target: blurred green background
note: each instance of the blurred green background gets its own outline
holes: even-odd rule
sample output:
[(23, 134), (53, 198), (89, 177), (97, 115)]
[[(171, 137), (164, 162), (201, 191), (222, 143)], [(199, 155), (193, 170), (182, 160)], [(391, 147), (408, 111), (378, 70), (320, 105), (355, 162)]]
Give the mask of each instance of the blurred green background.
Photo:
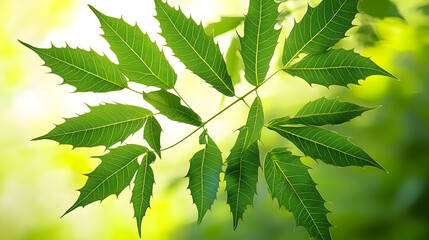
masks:
[[(40, 47), (48, 47), (51, 41), (57, 46), (64, 46), (65, 40), (72, 45), (103, 52), (116, 61), (107, 44), (100, 36), (99, 24), (85, 4), (89, 3), (108, 15), (118, 17), (122, 14), (129, 23), (135, 22), (159, 44), (164, 44), (164, 40), (155, 34), (159, 31), (158, 24), (151, 16), (155, 14), (153, 1), (147, 0), (101, 0), (87, 1), (65, 0), (0, 0), (0, 185), (0, 239), (139, 239), (130, 201), (130, 190), (126, 189), (118, 198), (112, 196), (101, 203), (96, 203), (76, 210), (60, 220), (62, 213), (74, 202), (79, 193), (73, 190), (81, 187), (87, 178), (81, 174), (91, 172), (100, 161), (89, 156), (102, 154), (103, 148), (72, 150), (70, 146), (62, 146), (50, 141), (29, 142), (32, 138), (42, 135), (62, 121), (61, 117), (70, 117), (88, 110), (84, 103), (94, 105), (102, 101), (114, 101), (146, 106), (140, 96), (127, 91), (109, 94), (92, 94), (72, 93), (73, 87), (58, 84), (62, 81), (58, 76), (45, 74), (50, 70), (40, 66), (43, 62), (33, 53), (18, 44), (17, 38)], [(338, 45), (367, 56), (400, 79), (399, 81), (377, 76), (370, 77), (359, 86), (325, 88), (317, 85), (311, 87), (301, 79), (280, 73), (259, 91), (264, 103), (266, 119), (293, 114), (306, 102), (324, 96), (333, 97), (363, 105), (381, 107), (335, 129), (362, 147), (387, 170), (388, 174), (372, 168), (336, 168), (304, 158), (304, 162), (312, 167), (311, 173), (332, 214), (327, 215), (334, 227), (330, 229), (334, 239), (368, 240), (373, 239), (403, 239), (412, 240), (429, 239), (429, 0), (363, 0), (360, 8), (369, 14), (359, 14), (355, 22), (359, 27), (354, 27)], [(189, 166), (188, 159), (199, 149), (196, 136), (165, 153), (154, 165), (156, 183), (151, 207), (143, 221), (143, 239), (310, 239), (303, 227), (296, 228), (292, 215), (271, 200), (261, 178), (253, 206), (244, 214), (245, 222), (240, 222), (237, 231), (232, 231), (232, 217), (227, 206), (223, 183), (212, 211), (208, 213), (200, 226), (196, 226), (197, 212), (184, 178)], [(179, 75), (178, 89), (196, 111), (206, 120), (232, 99), (224, 99), (206, 84), (191, 74), (165, 49)], [(218, 21), (221, 16), (242, 16), (247, 10), (247, 0), (170, 0), (169, 4), (180, 4), (184, 11), (205, 24)], [(208, 126), (209, 132), (218, 144), (226, 158), (236, 136), (234, 132), (246, 120), (247, 108), (242, 104), (238, 104)], [(307, 0), (291, 0), (281, 6), (284, 28), (279, 47), (293, 24), (293, 17), (300, 19), (305, 12)], [(161, 118), (163, 128), (162, 145), (166, 146), (178, 140), (193, 128)], [(237, 59), (235, 31), (217, 38), (223, 53), (228, 52), (228, 59)], [(288, 146), (287, 142), (275, 134), (264, 130), (263, 137), (267, 149), (278, 146)], [(228, 64), (236, 82), (242, 75), (240, 64)], [(243, 81), (237, 85), (237, 95), (251, 88)], [(144, 143), (140, 132), (126, 142)], [(278, 66), (279, 48), (272, 67)], [(261, 145), (261, 156), (267, 151)], [(310, 1), (312, 7), (319, 1)]]

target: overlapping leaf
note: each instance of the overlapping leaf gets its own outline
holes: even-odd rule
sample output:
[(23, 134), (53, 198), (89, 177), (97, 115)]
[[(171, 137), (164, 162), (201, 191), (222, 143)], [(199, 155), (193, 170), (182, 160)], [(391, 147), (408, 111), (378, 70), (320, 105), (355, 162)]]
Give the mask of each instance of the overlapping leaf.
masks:
[(256, 141), (260, 139), (261, 135), (261, 132), (264, 125), (264, 114), (263, 109), (262, 102), (259, 96), (257, 96), (251, 106), (250, 109), (246, 123), (245, 127), (247, 132), (247, 136), (245, 140), (244, 147), (245, 148), (249, 147), (252, 144)]
[(253, 205), (253, 198), (256, 193), (256, 188), (258, 177), (258, 168), (260, 165), (258, 143), (256, 141), (247, 148), (245, 148), (245, 143), (248, 136), (248, 132), (246, 128), (241, 128), (235, 144), (231, 150), (230, 154), (226, 160), (228, 165), (226, 171), (225, 176), (227, 196), (227, 203), (230, 207), (233, 217), (233, 226), (235, 230), (237, 228), (239, 219), (242, 219), (244, 213), (248, 205)]
[(315, 8), (308, 7), (307, 12), (303, 18), (292, 30), (289, 36), (286, 40), (283, 52), (283, 65), (289, 65), (291, 61), (301, 53), (315, 54), (325, 51), (337, 43), (340, 39), (344, 38), (345, 34), (352, 26), (352, 22), (358, 12), (357, 7), (359, 0), (324, 0)]
[(347, 86), (349, 84), (358, 84), (359, 79), (365, 79), (372, 75), (382, 75), (394, 78), (395, 77), (378, 66), (368, 58), (362, 56), (350, 50), (338, 49), (333, 49), (319, 54), (306, 56), (299, 62), (286, 69), (285, 71), (295, 76), (301, 77), (310, 84), (319, 84), (327, 87), (333, 85)]
[(143, 94), (143, 98), (154, 107), (171, 120), (185, 123), (197, 126), (200, 126), (202, 122), (200, 117), (194, 111), (187, 107), (181, 105), (179, 97), (165, 90), (161, 90), (157, 91), (149, 92)]
[(146, 121), (147, 118), (154, 114), (150, 111), (140, 107), (121, 104), (105, 104), (94, 107), (90, 106), (90, 112), (84, 114), (76, 117), (66, 119), (64, 123), (58, 125), (46, 135), (39, 137), (33, 140), (49, 139), (56, 141), (62, 144), (69, 144), (75, 147), (85, 147), (104, 146), (109, 147), (120, 141), (124, 141), (127, 137), (141, 129)]
[(161, 153), (160, 134), (161, 136), (162, 129), (159, 123), (154, 116), (152, 116), (147, 118), (147, 121), (144, 128), (144, 138), (152, 149), (157, 153), (160, 158), (161, 158)]
[(275, 50), (280, 32), (279, 30), (275, 30), (274, 27), (277, 22), (277, 18), (279, 14), (277, 9), (279, 4), (272, 0), (249, 0), (249, 6), (248, 13), (245, 18), (244, 27), (244, 34), (243, 38), (240, 38), (241, 46), (241, 52), (245, 68), (245, 77), (248, 82), (256, 86), (263, 82), (268, 71), (270, 62)]
[(296, 220), (296, 224), (305, 227), (309, 232), (310, 236), (318, 240), (327, 240), (331, 239), (329, 229), (331, 225), (325, 215), (330, 212), (324, 206), (325, 202), (317, 190), (316, 185), (308, 172), (310, 168), (300, 162), (300, 157), (292, 155), (286, 148), (276, 148), (267, 153), (264, 165), (264, 173), (266, 181), (272, 197), (277, 199), (280, 205), (292, 212)]
[(148, 151), (146, 155), (143, 158), (140, 166), (137, 172), (134, 182), (134, 186), (132, 191), (132, 195), (131, 202), (133, 203), (134, 213), (135, 218), (136, 218), (139, 235), (141, 238), (141, 226), (142, 220), (147, 210), (150, 206), (150, 199), (152, 195), (154, 182), (154, 176), (153, 171), (150, 165), (155, 159), (156, 157), (153, 152)]
[(295, 116), (285, 121), (289, 124), (297, 124), (312, 125), (319, 126), (329, 124), (340, 124), (348, 121), (358, 116), (365, 112), (375, 108), (367, 107), (363, 107), (352, 103), (346, 102), (342, 102), (336, 99), (328, 99), (322, 96), (322, 98), (309, 102), (302, 107)]
[(111, 152), (99, 157), (102, 161), (100, 165), (91, 173), (87, 175), (88, 179), (84, 187), (79, 190), (80, 194), (76, 202), (63, 214), (65, 215), (80, 206), (85, 206), (93, 202), (104, 199), (113, 194), (118, 195), (130, 184), (133, 177), (139, 166), (137, 158), (148, 151), (148, 149), (142, 146), (130, 144), (118, 147), (109, 151)]
[(197, 207), (198, 211), (198, 223), (200, 223), (206, 213), (211, 207), (216, 198), (216, 194), (219, 188), (220, 174), (222, 171), (222, 157), (221, 152), (217, 146), (207, 133), (203, 132), (201, 136), (205, 148), (197, 152), (190, 160), (190, 167), (186, 176), (189, 178), (189, 184), (188, 188), (190, 189), (193, 200)]
[(348, 166), (372, 166), (384, 170), (381, 166), (359, 147), (350, 142), (348, 138), (329, 130), (318, 127), (311, 126), (305, 127), (296, 127), (273, 125), (269, 124), (268, 128), (278, 133), (282, 136), (289, 140), (300, 150), (306, 155), (314, 159), (319, 159), (326, 163), (341, 167)]
[(239, 17), (221, 16), (220, 20), (217, 22), (210, 23), (204, 28), (206, 33), (209, 35), (213, 34), (213, 38), (223, 34), (233, 30), (237, 27), (243, 22), (244, 18), (245, 17)]
[(44, 62), (45, 60), (45, 66), (50, 67), (53, 73), (63, 78), (65, 84), (68, 84), (76, 88), (76, 92), (105, 92), (121, 90), (128, 86), (125, 78), (121, 73), (115, 64), (110, 61), (106, 56), (100, 56), (94, 50), (87, 51), (79, 48), (73, 49), (67, 45), (65, 48), (58, 48), (52, 45), (49, 49), (34, 47), (26, 43), (19, 41), (25, 46), (37, 53)]
[(161, 35), (166, 39), (167, 45), (172, 49), (175, 54), (187, 68), (211, 85), (217, 90), (227, 96), (235, 96), (234, 89), (231, 79), (228, 73), (225, 62), (218, 46), (214, 43), (214, 39), (206, 34), (202, 25), (198, 25), (193, 19), (187, 17), (179, 10), (177, 10), (160, 0), (155, 0), (157, 16), (156, 17), (160, 23), (162, 31)]
[(118, 58), (119, 62), (119, 67), (124, 74), (132, 81), (140, 83), (145, 85), (168, 89), (173, 88), (177, 79), (177, 75), (155, 43), (151, 41), (148, 35), (143, 33), (137, 25), (132, 26), (125, 22), (124, 20), (106, 16), (98, 11), (93, 7), (89, 6), (99, 20), (104, 33), (103, 37), (109, 42), (111, 48)]

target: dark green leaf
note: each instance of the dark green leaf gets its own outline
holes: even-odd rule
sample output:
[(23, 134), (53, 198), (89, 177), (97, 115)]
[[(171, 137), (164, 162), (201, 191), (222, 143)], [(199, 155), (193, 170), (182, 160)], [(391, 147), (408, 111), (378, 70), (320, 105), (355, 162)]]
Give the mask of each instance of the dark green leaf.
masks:
[(272, 0), (250, 0), (249, 5), (248, 13), (245, 18), (244, 27), (244, 35), (241, 39), (241, 52), (245, 68), (245, 77), (248, 82), (256, 86), (263, 82), (268, 71), (270, 62), (274, 53), (280, 31), (274, 29), (279, 14), (277, 9), (279, 4)]
[(110, 61), (106, 56), (100, 56), (94, 50), (88, 51), (79, 48), (73, 49), (67, 45), (65, 48), (58, 48), (52, 45), (50, 49), (38, 48), (34, 47), (26, 43), (20, 41), (20, 43), (37, 53), (44, 62), (45, 60), (45, 66), (50, 67), (53, 73), (63, 78), (64, 80), (63, 84), (68, 84), (75, 87), (77, 92), (105, 92), (121, 90), (128, 86), (125, 78), (121, 73), (115, 64)]
[(125, 22), (122, 18), (120, 19), (109, 17), (101, 13), (91, 6), (89, 6), (99, 20), (104, 33), (103, 37), (109, 42), (111, 48), (118, 58), (119, 62), (119, 67), (124, 74), (132, 81), (140, 83), (145, 85), (168, 89), (173, 88), (177, 79), (177, 75), (155, 43), (151, 41), (148, 35), (143, 33), (137, 25), (132, 26)]
[(233, 217), (233, 226), (236, 230), (240, 218), (241, 220), (248, 205), (253, 205), (253, 198), (256, 193), (256, 188), (258, 177), (258, 168), (260, 165), (258, 145), (256, 141), (247, 148), (245, 148), (245, 142), (248, 135), (247, 129), (245, 127), (241, 129), (235, 144), (231, 150), (230, 154), (226, 160), (228, 165), (226, 171), (225, 176), (227, 196), (227, 203), (230, 207)]
[(318, 127), (308, 126), (310, 127), (293, 127), (273, 125), (268, 125), (268, 128), (275, 131), (290, 141), (300, 150), (306, 155), (314, 159), (319, 159), (326, 163), (341, 167), (348, 166), (373, 166), (382, 170), (385, 170), (366, 153), (359, 147), (350, 142), (348, 138), (332, 131)]
[(286, 148), (276, 148), (267, 153), (264, 165), (264, 172), (266, 181), (272, 197), (277, 199), (280, 205), (292, 212), (296, 220), (296, 225), (305, 227), (309, 231), (310, 236), (318, 240), (327, 240), (332, 239), (329, 230), (331, 226), (326, 216), (329, 212), (324, 205), (325, 202), (317, 190), (316, 185), (308, 172), (310, 168), (300, 162), (300, 157), (292, 155)]
[(144, 128), (144, 138), (152, 149), (157, 153), (160, 158), (161, 158), (161, 153), (160, 149), (161, 149), (160, 141), (160, 137), (162, 130), (162, 129), (159, 123), (154, 116), (148, 117), (148, 118)]
[(289, 36), (286, 40), (283, 52), (283, 64), (287, 66), (301, 53), (315, 54), (326, 51), (337, 43), (340, 39), (344, 38), (346, 32), (353, 26), (352, 22), (358, 12), (357, 8), (358, 0), (324, 0), (315, 8), (308, 7), (307, 12), (303, 18), (292, 30)]
[(329, 124), (340, 124), (348, 121), (360, 115), (365, 112), (375, 108), (368, 107), (364, 107), (351, 103), (338, 101), (337, 99), (327, 99), (323, 96), (322, 98), (309, 102), (302, 107), (294, 117), (290, 118), (287, 122), (287, 124), (297, 124), (312, 125), (319, 126)]
[(285, 71), (295, 76), (301, 77), (310, 84), (319, 84), (327, 87), (333, 85), (347, 86), (349, 84), (359, 84), (359, 80), (364, 79), (373, 75), (382, 75), (396, 79), (397, 78), (378, 66), (368, 58), (362, 56), (350, 50), (338, 49), (330, 50), (326, 52), (314, 55), (309, 55), (305, 57), (299, 62), (286, 69)]
[(149, 92), (143, 94), (143, 98), (163, 114), (171, 120), (185, 123), (197, 126), (200, 126), (202, 122), (200, 117), (193, 111), (185, 106), (181, 105), (179, 97), (165, 90), (161, 90), (157, 91)]
[(243, 22), (244, 18), (245, 17), (235, 17), (221, 16), (220, 20), (217, 22), (210, 23), (204, 28), (206, 33), (209, 35), (213, 34), (214, 37), (216, 37), (223, 34), (233, 30), (237, 27)]
[(91, 173), (87, 175), (88, 179), (84, 187), (79, 190), (80, 194), (76, 202), (65, 212), (63, 216), (80, 206), (84, 207), (89, 204), (96, 201), (105, 199), (110, 195), (114, 194), (118, 196), (130, 183), (135, 173), (139, 167), (138, 161), (137, 160), (139, 156), (147, 152), (149, 150), (143, 146), (135, 145), (124, 145), (110, 150), (110, 152), (102, 156), (98, 156), (102, 161), (100, 165)]
[(160, 23), (162, 31), (161, 35), (166, 39), (167, 44), (187, 68), (203, 79), (217, 90), (227, 96), (235, 96), (234, 89), (231, 79), (228, 73), (225, 62), (218, 46), (214, 41), (213, 37), (209, 36), (205, 33), (202, 25), (197, 25), (193, 19), (187, 17), (179, 10), (177, 10), (160, 0), (155, 0), (157, 15), (156, 17)]
[(150, 206), (150, 199), (153, 193), (154, 177), (153, 171), (150, 165), (155, 159), (156, 157), (153, 152), (148, 151), (146, 155), (143, 158), (140, 166), (137, 172), (134, 182), (134, 186), (132, 191), (132, 195), (131, 202), (133, 203), (134, 213), (135, 218), (136, 218), (139, 235), (141, 238), (141, 226), (142, 220), (147, 210)]
[(212, 139), (208, 136), (206, 132), (203, 132), (202, 136), (207, 138), (205, 141), (205, 147), (194, 155), (190, 160), (190, 167), (186, 176), (189, 178), (189, 184), (188, 188), (190, 189), (193, 200), (197, 207), (198, 211), (198, 224), (200, 224), (205, 214), (211, 207), (216, 198), (216, 194), (219, 188), (220, 174), (222, 171), (222, 153)]
[(395, 3), (394, 3), (390, 0), (360, 0), (359, 5), (359, 10), (366, 14), (370, 15), (370, 16), (378, 18), (395, 17), (399, 18), (404, 19), (402, 15), (399, 12), (397, 7)]
[(69, 144), (75, 147), (85, 147), (104, 146), (109, 147), (120, 141), (124, 141), (127, 137), (141, 129), (146, 121), (147, 118), (154, 114), (150, 111), (140, 107), (121, 104), (105, 104), (93, 107), (89, 105), (90, 112), (84, 114), (76, 117), (65, 119), (65, 122), (57, 126), (46, 135), (39, 137), (33, 140), (49, 139), (56, 141), (62, 144)]
[(247, 132), (247, 136), (244, 144), (244, 148), (248, 147), (256, 141), (260, 139), (261, 135), (261, 132), (264, 125), (264, 114), (263, 109), (262, 102), (259, 96), (257, 97), (256, 97), (250, 109), (246, 123), (245, 127)]

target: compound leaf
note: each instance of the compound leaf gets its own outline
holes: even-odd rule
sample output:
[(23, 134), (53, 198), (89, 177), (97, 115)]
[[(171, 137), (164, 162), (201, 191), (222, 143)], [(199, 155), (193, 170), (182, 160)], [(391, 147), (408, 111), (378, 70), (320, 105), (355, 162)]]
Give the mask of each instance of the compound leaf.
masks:
[(186, 177), (189, 177), (189, 184), (188, 188), (190, 189), (193, 200), (197, 207), (198, 213), (198, 224), (200, 224), (205, 214), (211, 207), (216, 198), (216, 194), (219, 188), (220, 174), (222, 171), (222, 154), (220, 150), (205, 131), (202, 135), (205, 139), (204, 148), (196, 153), (190, 160), (190, 167)]
[(363, 107), (352, 103), (346, 102), (342, 102), (336, 99), (328, 99), (322, 96), (322, 98), (309, 102), (302, 107), (295, 116), (287, 120), (287, 124), (299, 124), (319, 126), (329, 124), (340, 124), (348, 121), (360, 115), (366, 111), (374, 109), (373, 107)]
[(239, 219), (242, 219), (244, 213), (248, 205), (253, 205), (253, 198), (256, 193), (256, 188), (258, 177), (258, 168), (260, 165), (258, 145), (256, 141), (247, 148), (245, 148), (245, 142), (248, 135), (248, 130), (244, 127), (241, 128), (235, 144), (231, 150), (230, 154), (226, 160), (228, 165), (226, 171), (225, 176), (227, 196), (227, 203), (230, 207), (233, 217), (233, 229), (237, 228)]
[(327, 240), (332, 239), (329, 230), (331, 226), (326, 216), (329, 212), (324, 205), (325, 202), (316, 188), (316, 185), (308, 172), (309, 167), (305, 165), (300, 161), (300, 157), (292, 155), (286, 148), (276, 148), (267, 153), (264, 165), (264, 173), (266, 181), (272, 197), (277, 199), (280, 205), (292, 212), (296, 220), (296, 225), (305, 227), (309, 232), (311, 237), (313, 237), (317, 240)]
[(50, 67), (53, 73), (63, 78), (63, 84), (68, 84), (76, 88), (76, 92), (105, 92), (121, 90), (127, 87), (127, 82), (125, 78), (121, 73), (116, 65), (109, 60), (105, 55), (101, 56), (92, 50), (88, 51), (78, 48), (74, 49), (66, 45), (66, 48), (58, 48), (52, 45), (51, 48), (37, 48), (21, 41), (20, 43), (37, 53), (41, 59), (45, 62), (45, 66)]
[(147, 121), (144, 128), (144, 138), (147, 142), (148, 144), (158, 155), (161, 159), (161, 149), (160, 138), (162, 130), (162, 129), (159, 123), (154, 116), (147, 117)]
[(241, 53), (245, 67), (245, 79), (251, 84), (256, 86), (263, 82), (268, 71), (270, 62), (274, 53), (274, 52), (280, 32), (280, 30), (275, 30), (274, 27), (277, 22), (279, 4), (272, 0), (250, 0), (248, 12), (244, 22), (244, 34), (243, 38), (240, 38), (241, 46)]
[(134, 215), (136, 219), (139, 236), (141, 237), (141, 226), (142, 220), (147, 210), (150, 206), (150, 199), (153, 193), (154, 177), (153, 171), (150, 165), (156, 158), (153, 152), (148, 151), (143, 158), (140, 166), (138, 169), (134, 182), (134, 186), (132, 192), (132, 196), (131, 201), (133, 205), (134, 211)]
[(149, 86), (153, 86), (161, 88), (169, 89), (173, 88), (177, 79), (177, 75), (165, 57), (164, 53), (160, 51), (155, 43), (150, 40), (149, 36), (141, 31), (137, 24), (132, 26), (124, 21), (125, 20), (106, 16), (98, 11), (93, 7), (88, 5), (95, 14), (99, 20), (104, 33), (103, 37), (107, 40), (111, 48), (118, 58), (119, 62), (119, 67), (124, 74), (128, 77), (130, 81), (140, 83)]
[(179, 97), (165, 90), (159, 90), (157, 91), (149, 92), (143, 94), (143, 98), (150, 104), (171, 120), (185, 123), (190, 124), (196, 126), (200, 126), (202, 123), (201, 118), (194, 111), (187, 107), (181, 105)]
[(326, 163), (341, 167), (348, 166), (372, 166), (384, 170), (381, 166), (359, 147), (350, 142), (348, 138), (332, 131), (318, 127), (311, 126), (305, 127), (294, 127), (274, 125), (269, 124), (268, 128), (278, 133), (285, 138), (289, 140), (301, 151), (306, 155), (314, 159), (319, 159)]
[(303, 18), (292, 30), (288, 38), (286, 39), (283, 52), (283, 64), (286, 66), (301, 53), (315, 54), (326, 51), (344, 37), (346, 32), (353, 26), (352, 22), (358, 12), (357, 7), (359, 0), (323, 0), (316, 8), (308, 7), (307, 12)]
[(65, 119), (65, 122), (57, 126), (51, 131), (45, 135), (34, 139), (35, 140), (48, 139), (56, 141), (61, 144), (71, 144), (74, 148), (79, 147), (87, 147), (102, 146), (109, 147), (120, 141), (124, 141), (127, 137), (141, 129), (146, 121), (147, 118), (154, 114), (150, 111), (140, 107), (121, 104), (105, 104), (93, 107), (89, 105), (90, 112), (84, 114), (76, 117)]
[(157, 16), (162, 31), (161, 35), (166, 39), (167, 45), (172, 49), (175, 54), (187, 68), (211, 85), (217, 90), (227, 96), (235, 96), (234, 89), (231, 79), (228, 73), (226, 65), (218, 45), (214, 43), (213, 37), (206, 34), (202, 25), (198, 25), (194, 20), (185, 16), (180, 9), (177, 10), (160, 0), (155, 0)]
[(306, 56), (299, 62), (286, 69), (285, 71), (295, 76), (301, 77), (310, 84), (319, 84), (327, 87), (333, 85), (347, 86), (349, 84), (358, 84), (359, 79), (365, 79), (372, 75), (382, 75), (397, 79), (392, 75), (378, 66), (368, 58), (362, 56), (356, 53), (352, 50), (337, 49), (333, 49), (319, 54)]
[(149, 150), (145, 147), (132, 144), (110, 149), (110, 152), (102, 156), (98, 156), (102, 162), (92, 173), (88, 174), (87, 173), (88, 179), (84, 187), (79, 190), (80, 194), (76, 202), (65, 212), (63, 216), (80, 206), (83, 207), (93, 202), (107, 198), (110, 195), (114, 194), (118, 196), (130, 183), (139, 166), (137, 158)]

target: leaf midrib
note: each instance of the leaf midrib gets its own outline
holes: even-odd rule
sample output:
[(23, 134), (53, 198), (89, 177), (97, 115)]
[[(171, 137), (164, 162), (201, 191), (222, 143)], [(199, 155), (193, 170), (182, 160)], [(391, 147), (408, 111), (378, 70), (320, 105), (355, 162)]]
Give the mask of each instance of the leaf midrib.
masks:
[(290, 70), (323, 70), (340, 69), (350, 69), (348, 68), (357, 69), (371, 70), (375, 71), (380, 72), (383, 72), (378, 69), (369, 67), (368, 67), (350, 66), (334, 66), (330, 67), (292, 67), (287, 69)]
[(363, 109), (359, 109), (343, 111), (339, 112), (321, 113), (313, 113), (305, 115), (297, 115), (292, 118), (288, 119), (290, 120), (295, 119), (306, 118), (316, 116), (320, 116), (335, 115), (340, 114), (351, 113), (363, 111), (371, 110), (371, 108), (365, 108)]

